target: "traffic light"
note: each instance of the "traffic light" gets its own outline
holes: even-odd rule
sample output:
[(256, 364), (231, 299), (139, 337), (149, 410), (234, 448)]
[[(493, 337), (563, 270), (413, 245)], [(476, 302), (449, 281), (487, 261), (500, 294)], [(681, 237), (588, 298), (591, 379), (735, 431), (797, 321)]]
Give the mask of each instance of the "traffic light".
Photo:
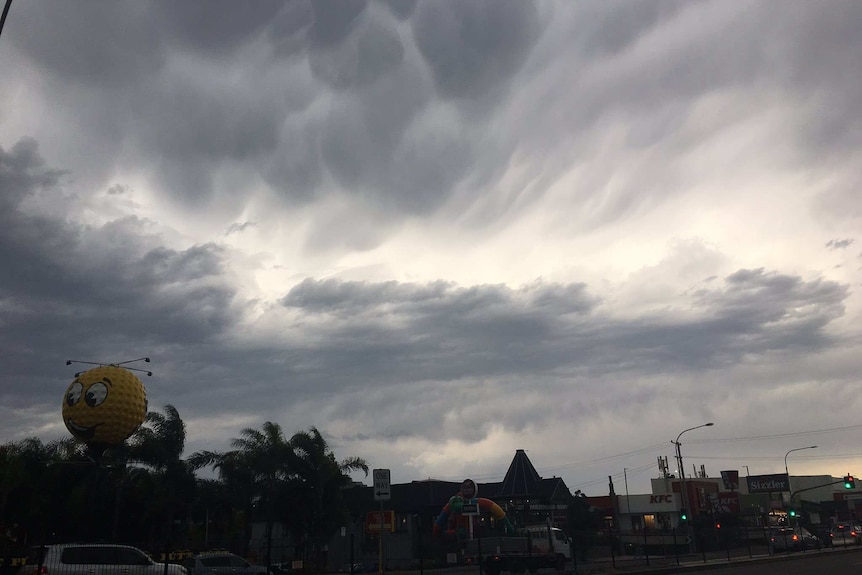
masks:
[(686, 522), (688, 519), (687, 513), (685, 509), (682, 509), (680, 512), (680, 519), (682, 522)]
[(788, 516), (792, 518), (796, 517), (797, 515), (797, 513), (795, 509), (792, 509), (788, 510)]
[(844, 478), (844, 488), (847, 489), (855, 489), (855, 478), (851, 475), (847, 474)]

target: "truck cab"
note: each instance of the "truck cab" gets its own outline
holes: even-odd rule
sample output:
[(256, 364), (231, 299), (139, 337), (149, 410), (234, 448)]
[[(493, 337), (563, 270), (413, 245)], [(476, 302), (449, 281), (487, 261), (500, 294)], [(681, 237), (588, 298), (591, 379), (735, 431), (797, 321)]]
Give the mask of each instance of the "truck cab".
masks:
[(571, 549), (570, 540), (561, 529), (553, 527), (549, 527), (543, 524), (525, 526), (522, 531), (530, 537), (533, 550), (540, 553), (552, 553), (558, 555), (562, 555), (566, 561), (571, 560)]

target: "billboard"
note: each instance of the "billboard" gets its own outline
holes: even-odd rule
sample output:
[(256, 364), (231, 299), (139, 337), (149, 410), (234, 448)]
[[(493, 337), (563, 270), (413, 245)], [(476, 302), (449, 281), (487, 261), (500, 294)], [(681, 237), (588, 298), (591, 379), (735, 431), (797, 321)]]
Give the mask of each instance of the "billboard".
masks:
[(732, 491), (739, 490), (739, 474), (738, 470), (728, 470), (726, 471), (722, 471), (720, 472), (725, 489)]
[(790, 491), (788, 478), (787, 474), (772, 474), (770, 475), (759, 475), (747, 477), (748, 489), (749, 493), (764, 493)]
[(714, 513), (721, 514), (739, 514), (740, 510), (739, 492), (720, 492), (718, 493), (711, 493), (707, 494), (708, 500)]

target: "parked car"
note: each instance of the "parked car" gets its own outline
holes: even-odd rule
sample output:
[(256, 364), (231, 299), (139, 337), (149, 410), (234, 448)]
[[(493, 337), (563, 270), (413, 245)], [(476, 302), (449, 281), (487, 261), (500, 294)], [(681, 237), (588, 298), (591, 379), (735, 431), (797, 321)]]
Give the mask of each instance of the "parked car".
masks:
[(293, 571), (292, 563), (276, 563), (269, 566), (269, 571), (270, 575), (290, 575)]
[(807, 529), (800, 527), (796, 528), (790, 527), (781, 527), (770, 529), (770, 543), (775, 551), (798, 551), (806, 549), (822, 549), (823, 543), (819, 538), (812, 534)]
[(862, 533), (859, 526), (847, 523), (841, 523), (833, 525), (829, 532), (829, 544), (832, 546), (843, 546), (858, 545), (862, 544)]
[(238, 555), (227, 552), (206, 552), (195, 555), (182, 563), (188, 570), (190, 575), (268, 575), (266, 566), (254, 565)]
[[(154, 561), (143, 551), (135, 547), (124, 545), (75, 543), (77, 544), (59, 544), (33, 548), (24, 569), (18, 572), (30, 575), (73, 575), (92, 574), (99, 575), (117, 573), (132, 575), (187, 575), (186, 569), (180, 565), (159, 563)], [(41, 571), (37, 570), (41, 564)]]

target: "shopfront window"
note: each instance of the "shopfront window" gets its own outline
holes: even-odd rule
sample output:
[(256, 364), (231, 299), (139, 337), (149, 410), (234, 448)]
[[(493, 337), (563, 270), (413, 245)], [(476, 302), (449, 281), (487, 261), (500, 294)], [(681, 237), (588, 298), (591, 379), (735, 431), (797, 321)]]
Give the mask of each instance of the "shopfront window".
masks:
[(653, 530), (657, 528), (656, 515), (652, 514), (648, 514), (643, 516), (644, 525), (646, 529), (651, 529)]

